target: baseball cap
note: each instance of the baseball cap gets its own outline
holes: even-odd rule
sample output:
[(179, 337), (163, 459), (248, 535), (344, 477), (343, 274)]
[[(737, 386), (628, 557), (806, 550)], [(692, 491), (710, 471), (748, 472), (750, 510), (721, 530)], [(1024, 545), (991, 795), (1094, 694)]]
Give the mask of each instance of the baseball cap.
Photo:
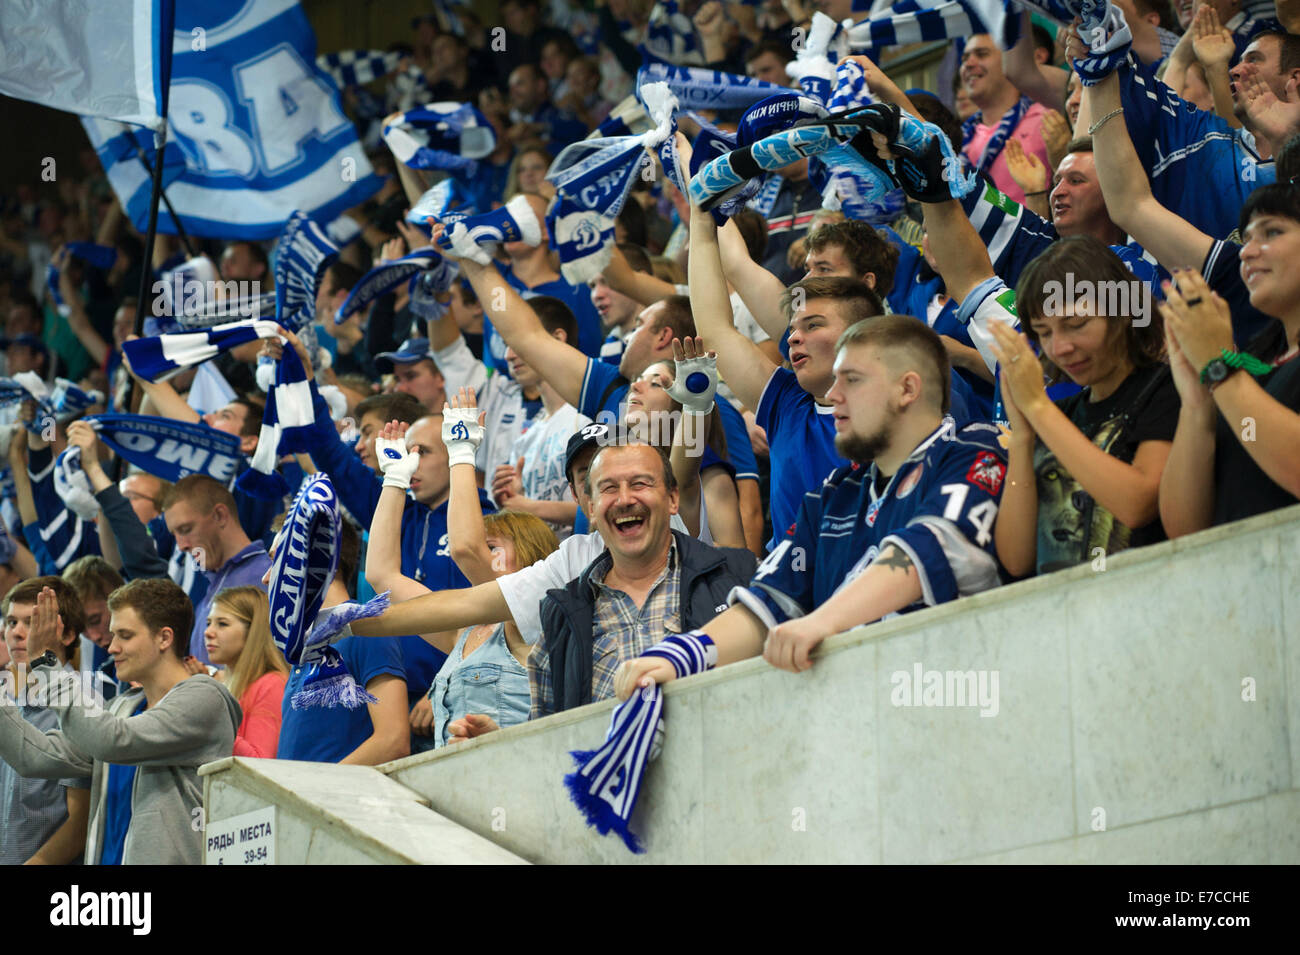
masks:
[(430, 345), (429, 339), (425, 337), (414, 337), (404, 341), (397, 351), (381, 353), (375, 357), (375, 364), (381, 373), (388, 374), (393, 372), (393, 366), (399, 364), (409, 364), (434, 357)]
[(572, 481), (572, 470), (575, 460), (584, 449), (613, 443), (611, 430), (606, 424), (594, 423), (584, 427), (573, 435), (569, 440), (566, 450), (564, 462), (564, 474)]

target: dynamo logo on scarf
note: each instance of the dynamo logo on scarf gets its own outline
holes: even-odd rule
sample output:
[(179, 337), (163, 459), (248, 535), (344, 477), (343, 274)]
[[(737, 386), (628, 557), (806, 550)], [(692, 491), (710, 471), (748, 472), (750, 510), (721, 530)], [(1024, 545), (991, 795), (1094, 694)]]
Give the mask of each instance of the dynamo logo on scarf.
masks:
[(276, 247), (275, 275), (276, 315), (278, 325), (292, 332), (315, 321), (316, 298), (321, 279), (326, 269), (338, 256), (339, 250), (317, 223), (300, 211), (295, 211), (290, 217)]
[(383, 137), (396, 158), (412, 168), (461, 171), (472, 178), (477, 172), (477, 160), (490, 155), (496, 147), (495, 133), (486, 117), (471, 104), (432, 103), (403, 113), (397, 120), (384, 126)]
[[(664, 84), (652, 83), (641, 87), (639, 93), (656, 123), (655, 128), (638, 136), (599, 137), (570, 144), (556, 157), (546, 177), (556, 188), (557, 198), (547, 213), (547, 222), (552, 241), (560, 256), (562, 276), (572, 284), (585, 284), (609, 263), (615, 223), (640, 168), (652, 161), (643, 151), (648, 148), (659, 149), (671, 141), (675, 126), (673, 115), (678, 103)], [(666, 156), (665, 169), (680, 179), (680, 166), (672, 145), (659, 155)]]
[(92, 424), (99, 439), (126, 461), (166, 481), (175, 482), (191, 474), (202, 474), (227, 484), (233, 479), (242, 457), (239, 437), (216, 430), (200, 423), (189, 423), (158, 417), (117, 413), (107, 413), (83, 419)]

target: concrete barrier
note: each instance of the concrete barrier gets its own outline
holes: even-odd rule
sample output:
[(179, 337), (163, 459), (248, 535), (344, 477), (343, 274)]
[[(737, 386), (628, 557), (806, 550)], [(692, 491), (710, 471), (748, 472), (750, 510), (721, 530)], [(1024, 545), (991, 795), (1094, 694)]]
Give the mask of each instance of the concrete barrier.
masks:
[[(810, 672), (793, 676), (755, 659), (672, 684), (667, 688), (665, 751), (648, 771), (633, 826), (647, 844), (648, 854), (633, 857), (617, 838), (596, 836), (570, 802), (561, 780), (574, 766), (568, 751), (593, 749), (604, 739), (612, 700), (378, 768), (409, 802), (415, 793), (448, 820), (531, 862), (1178, 862), (1193, 863), (1300, 862), (1300, 637), (1300, 506), (1034, 580), (833, 637), (824, 643)], [(373, 831), (366, 852), (377, 861), (419, 861), (412, 829), (398, 848)], [(349, 768), (297, 765), (307, 777)], [(232, 796), (245, 781), (230, 779), (230, 807), (254, 808)]]

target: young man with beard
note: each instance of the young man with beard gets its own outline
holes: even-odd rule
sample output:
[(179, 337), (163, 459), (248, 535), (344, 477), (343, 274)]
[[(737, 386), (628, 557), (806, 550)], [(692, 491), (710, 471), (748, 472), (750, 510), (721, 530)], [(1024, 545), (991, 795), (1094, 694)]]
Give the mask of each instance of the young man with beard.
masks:
[[(825, 637), (895, 614), (931, 606), (994, 587), (999, 581), (992, 536), (1007, 463), (993, 426), (980, 423), (958, 428), (946, 418), (949, 368), (944, 347), (934, 332), (909, 316), (884, 316), (855, 324), (839, 340), (831, 390), (837, 450), (854, 463), (833, 473), (818, 490), (805, 494), (797, 521), (757, 571), (749, 585), (730, 594), (731, 607), (695, 633), (713, 641), (719, 665), (762, 654), (771, 665), (796, 672), (810, 668), (809, 654)], [(656, 656), (623, 663), (616, 680), (616, 695), (625, 700), (636, 688), (674, 679), (674, 665)]]

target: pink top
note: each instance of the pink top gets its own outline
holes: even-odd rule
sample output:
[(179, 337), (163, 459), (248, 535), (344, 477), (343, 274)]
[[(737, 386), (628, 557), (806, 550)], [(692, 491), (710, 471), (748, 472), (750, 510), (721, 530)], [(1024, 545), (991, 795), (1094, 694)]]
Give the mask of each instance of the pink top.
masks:
[(243, 719), (238, 729), (234, 745), (233, 755), (238, 756), (264, 758), (275, 758), (281, 726), (282, 700), (287, 680), (285, 675), (273, 671), (265, 674), (251, 684), (238, 701), (243, 713)]
[[(1049, 164), (1047, 151), (1041, 135), (1042, 118), (1047, 109), (1042, 104), (1034, 102), (1011, 135), (1019, 140), (1025, 152), (1036, 155), (1048, 171), (1047, 189), (1051, 188), (1054, 172)], [(990, 170), (990, 175), (998, 189), (1023, 205), (1025, 198), (1024, 193), (1009, 172), (1005, 156), (999, 153)], [(971, 140), (964, 149), (964, 153), (973, 164), (978, 164), (984, 148), (993, 135), (1001, 118), (997, 117), (992, 126), (978, 124)]]

